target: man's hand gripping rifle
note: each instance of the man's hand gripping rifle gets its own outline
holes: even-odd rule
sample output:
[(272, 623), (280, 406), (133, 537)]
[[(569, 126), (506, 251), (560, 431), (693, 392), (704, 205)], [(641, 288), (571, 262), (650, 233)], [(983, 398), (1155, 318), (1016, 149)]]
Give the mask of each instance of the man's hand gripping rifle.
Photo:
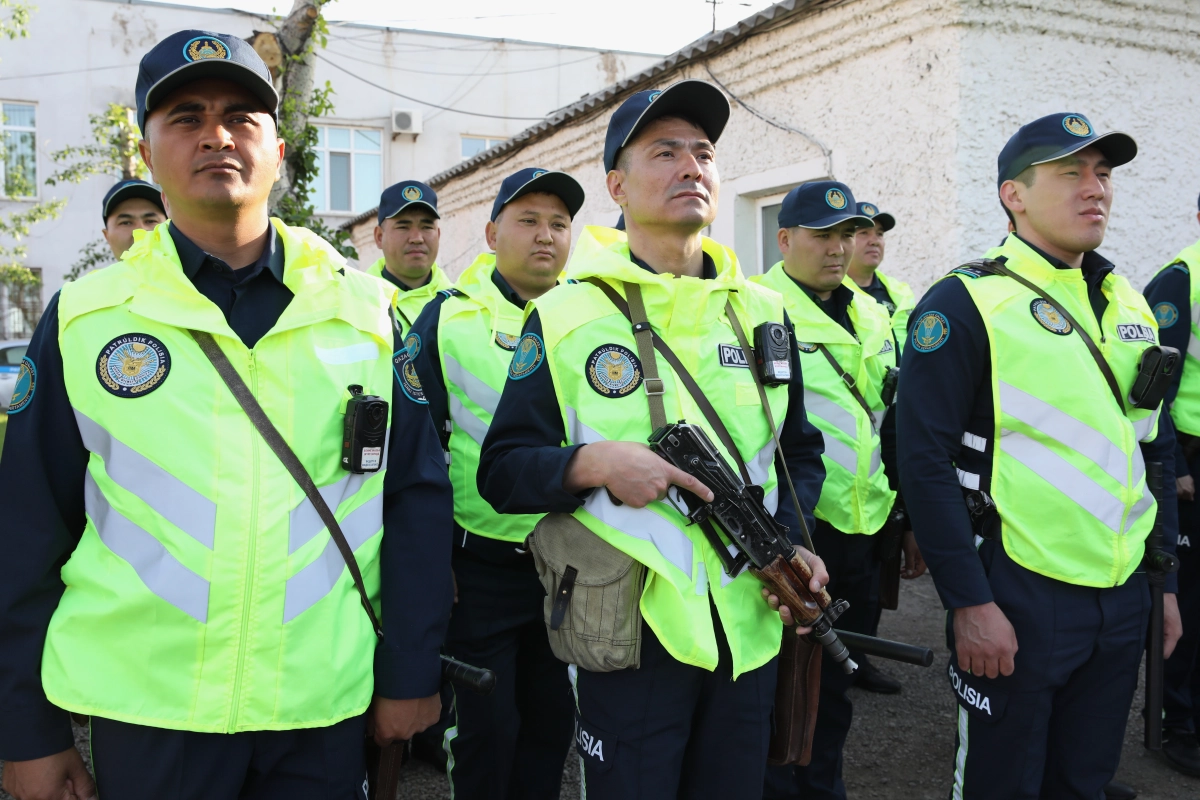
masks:
[[(720, 558), (727, 574), (734, 578), (746, 565), (791, 611), (798, 625), (813, 628), (810, 636), (821, 644), (846, 673), (852, 673), (857, 667), (832, 623), (849, 607), (847, 601), (834, 601), (825, 590), (814, 594), (809, 588), (813, 573), (796, 551), (787, 535), (788, 529), (778, 523), (765, 507), (762, 487), (747, 485), (729, 465), (702, 428), (682, 421), (657, 429), (649, 439), (650, 448), (668, 462), (698, 479), (712, 490), (715, 499), (709, 504), (683, 489), (675, 489), (686, 505), (685, 515), (700, 527)], [(842, 633), (862, 652), (924, 666), (932, 663), (932, 650), (862, 635)], [(727, 534), (738, 554), (732, 555), (712, 525), (714, 519)]]

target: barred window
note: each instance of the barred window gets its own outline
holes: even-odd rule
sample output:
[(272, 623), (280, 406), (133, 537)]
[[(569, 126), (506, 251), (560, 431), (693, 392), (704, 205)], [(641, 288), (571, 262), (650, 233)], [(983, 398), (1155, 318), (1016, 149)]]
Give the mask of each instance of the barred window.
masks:
[(36, 160), (36, 105), (5, 102), (0, 105), (0, 134), (3, 144), (3, 156), (0, 160), (0, 170), (3, 176), (3, 193), (5, 197), (23, 198), (36, 196), (38, 183)]

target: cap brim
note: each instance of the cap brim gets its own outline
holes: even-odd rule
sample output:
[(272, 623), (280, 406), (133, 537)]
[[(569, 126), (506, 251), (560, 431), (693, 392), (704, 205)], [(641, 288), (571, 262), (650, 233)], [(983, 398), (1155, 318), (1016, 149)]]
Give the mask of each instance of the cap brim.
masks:
[(433, 214), (435, 218), (440, 220), (440, 215), (435, 207), (423, 200), (408, 201), (394, 212), (383, 219), (390, 219), (395, 217), (413, 205), (419, 205), (428, 208)]
[(1130, 136), (1122, 132), (1112, 131), (1079, 143), (1078, 145), (1066, 148), (1048, 157), (1043, 157), (1038, 160), (1030, 162), (1030, 166), (1053, 162), (1071, 155), (1089, 147), (1095, 146), (1104, 154), (1111, 167), (1118, 167), (1128, 163), (1136, 157), (1138, 150), (1135, 140)]
[(528, 181), (511, 194), (504, 202), (501, 209), (522, 196), (533, 193), (545, 193), (554, 195), (560, 198), (567, 207), (570, 216), (572, 221), (584, 203), (585, 195), (583, 188), (575, 179), (566, 173), (554, 171), (545, 173)]
[(839, 213), (813, 222), (808, 224), (799, 224), (781, 227), (799, 227), (814, 230), (821, 230), (829, 228), (848, 220), (855, 220), (857, 228), (870, 227), (874, 227), (874, 221), (870, 217), (853, 213)]
[(162, 199), (161, 192), (153, 187), (139, 184), (132, 184), (116, 191), (107, 201), (102, 210), (102, 220), (106, 221), (112, 213), (116, 206), (128, 199), (138, 198), (145, 199), (155, 204), (165, 215), (165, 206)]
[[(277, 111), (279, 99), (273, 85), (252, 69), (234, 61), (223, 59), (207, 59), (186, 64), (165, 76), (147, 90), (144, 113), (148, 116), (166, 96), (179, 87), (191, 82), (206, 78), (214, 78), (226, 80), (239, 84), (249, 90), (265, 104), (272, 116), (277, 118)], [(141, 122), (145, 136), (144, 118)]]
[(880, 227), (883, 232), (887, 232), (894, 228), (896, 223), (895, 219), (891, 214), (884, 212), (880, 212), (872, 218), (878, 227)]
[(729, 101), (717, 86), (698, 80), (685, 80), (668, 87), (643, 111), (621, 144), (622, 148), (629, 144), (650, 123), (663, 117), (676, 116), (692, 121), (704, 130), (710, 141), (715, 144), (723, 132), (731, 113)]

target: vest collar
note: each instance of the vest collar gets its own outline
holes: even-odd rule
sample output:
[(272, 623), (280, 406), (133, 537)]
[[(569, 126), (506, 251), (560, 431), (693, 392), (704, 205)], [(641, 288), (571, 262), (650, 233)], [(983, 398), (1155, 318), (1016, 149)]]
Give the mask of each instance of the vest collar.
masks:
[[(365, 301), (338, 291), (339, 273), (345, 269), (345, 259), (327, 243), (306, 229), (289, 227), (273, 217), (271, 222), (283, 246), (283, 282), (293, 293), (294, 297), (268, 335), (306, 326), (338, 316), (364, 332), (375, 333), (378, 314)], [(150, 232), (139, 237), (124, 259), (142, 278), (133, 292), (130, 308), (133, 313), (178, 328), (197, 329), (239, 340), (229, 327), (220, 310), (199, 292), (185, 274), (167, 221)]]
[(713, 290), (738, 290), (745, 281), (741, 273), (736, 256), (732, 250), (706, 237), (702, 241), (703, 252), (713, 261), (715, 275), (709, 279), (687, 277), (677, 278), (671, 273), (659, 273), (644, 268), (632, 259), (627, 238), (624, 232), (601, 226), (587, 226), (577, 242), (571, 259), (567, 267), (567, 274), (571, 279), (582, 280), (591, 277), (598, 277), (613, 282), (626, 282), (667, 287), (676, 281), (703, 281), (711, 285)]
[[(816, 343), (858, 345), (859, 340), (825, 312), (804, 287), (787, 274), (781, 260), (768, 271), (764, 284), (783, 294), (795, 313), (788, 313), (798, 341)], [(838, 289), (843, 289), (850, 294), (847, 312), (856, 332), (865, 321), (869, 328), (869, 321), (863, 318), (861, 300), (875, 303), (874, 299), (843, 284)]]
[(460, 276), (454, 287), (473, 303), (484, 308), (488, 311), (491, 322), (493, 339), (500, 327), (502, 320), (507, 322), (506, 328), (512, 328), (515, 324), (515, 330), (504, 330), (505, 333), (519, 332), (523, 320), (525, 304), (516, 305), (506, 296), (493, 278), (495, 271), (495, 253), (481, 253)]
[(411, 292), (416, 293), (427, 293), (431, 296), (441, 289), (447, 288), (450, 284), (444, 273), (435, 261), (432, 267), (426, 281), (420, 286), (414, 288), (407, 286), (386, 269), (386, 260), (381, 257), (365, 270), (366, 274), (383, 279), (391, 284), (403, 295)]
[(1094, 251), (1084, 253), (1080, 269), (1072, 268), (1064, 262), (1044, 252), (1014, 233), (1008, 235), (1002, 245), (994, 251), (994, 257), (1005, 257), (1007, 265), (1013, 269), (1019, 269), (1024, 276), (1036, 282), (1035, 274), (1047, 281), (1068, 281), (1083, 280), (1090, 285), (1103, 282), (1115, 268), (1111, 262)]

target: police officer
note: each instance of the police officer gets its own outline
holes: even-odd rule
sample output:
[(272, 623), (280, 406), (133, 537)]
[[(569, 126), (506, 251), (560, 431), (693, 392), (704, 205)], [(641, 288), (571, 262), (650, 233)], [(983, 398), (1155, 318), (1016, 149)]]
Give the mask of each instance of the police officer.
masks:
[(119, 181), (106, 192), (102, 205), (103, 234), (116, 260), (134, 244), (134, 230), (150, 231), (167, 218), (160, 190), (148, 182), (138, 179)]
[[(785, 196), (779, 214), (778, 244), (784, 259), (755, 281), (780, 293), (795, 329), (806, 392), (805, 403), (809, 418), (823, 435), (825, 479), (817, 506), (813, 541), (831, 573), (830, 593), (851, 605), (838, 619), (840, 629), (869, 634), (878, 604), (879, 561), (876, 557), (876, 535), (885, 525), (897, 497), (887, 480), (895, 465), (881, 463), (881, 452), (894, 454), (895, 423), (882, 396), (886, 376), (895, 363), (895, 346), (888, 315), (870, 296), (852, 289), (846, 277), (847, 260), (855, 247), (856, 231), (873, 225), (871, 218), (856, 212), (854, 197), (847, 185), (829, 180), (798, 185)], [(841, 753), (852, 719), (852, 706), (847, 693), (854, 679), (829, 657), (822, 664), (821, 689), (811, 763), (805, 767), (768, 767), (765, 798), (845, 798)]]
[[(1145, 461), (1163, 461), (1166, 485), (1173, 485), (1173, 426), (1157, 408), (1135, 408), (1128, 399), (1140, 356), (1156, 339), (1155, 320), (1143, 298), (1095, 250), (1103, 241), (1113, 198), (1112, 169), (1133, 160), (1137, 144), (1122, 132), (1099, 135), (1081, 114), (1057, 112), (1023, 126), (999, 154), (997, 189), (1016, 230), (990, 256), (1036, 289), (992, 268), (964, 265), (931, 288), (914, 311), (897, 412), (900, 479), (918, 540), (948, 614), (949, 682), (958, 702), (953, 796), (957, 798), (1099, 798), (1116, 769), (1145, 639), (1150, 601), (1145, 575), (1138, 570), (1157, 507), (1145, 481)], [(1170, 653), (1180, 632), (1173, 579), (1167, 579), (1165, 650)], [(1176, 513), (1172, 503), (1163, 513), (1169, 544), (1175, 543)], [(1099, 358), (1114, 376), (1111, 388)]]
[(386, 279), (398, 289), (394, 306), (394, 314), (401, 334), (405, 335), (426, 305), (439, 292), (450, 287), (452, 282), (436, 263), (440, 241), (440, 217), (437, 210), (437, 196), (433, 189), (419, 181), (407, 180), (388, 187), (381, 195), (378, 211), (378, 223), (374, 231), (374, 242), (384, 255), (365, 270), (368, 274)]
[(1165, 663), (1163, 754), (1174, 768), (1185, 774), (1200, 777), (1200, 745), (1196, 742), (1200, 716), (1200, 671), (1196, 667), (1200, 641), (1200, 554), (1196, 545), (1200, 527), (1200, 512), (1196, 511), (1194, 475), (1200, 467), (1200, 360), (1192, 342), (1197, 340), (1198, 322), (1194, 310), (1200, 303), (1200, 256), (1199, 242), (1184, 249), (1151, 280), (1144, 293), (1158, 324), (1162, 344), (1177, 348), (1185, 356), (1182, 369), (1176, 371), (1172, 386), (1164, 401), (1170, 409), (1178, 441), (1175, 453), (1176, 484), (1180, 526), (1177, 552), (1180, 560), (1178, 603), (1183, 626), (1183, 634), (1173, 654)]
[(848, 274), (854, 285), (874, 298), (886, 308), (891, 318), (896, 345), (901, 348), (906, 339), (907, 325), (916, 301), (915, 296), (907, 283), (888, 276), (879, 270), (885, 254), (885, 233), (893, 229), (896, 223), (893, 214), (879, 211), (877, 204), (867, 202), (857, 202), (856, 207), (858, 213), (871, 219), (876, 224), (859, 228), (856, 234), (854, 250), (848, 265)]
[[(5, 788), (18, 798), (89, 797), (95, 792), (73, 744), (67, 711), (91, 715), (91, 743), (99, 795), (118, 798), (361, 797), (364, 792), (363, 738), (370, 704), (376, 740), (404, 739), (437, 719), (441, 645), (452, 599), (450, 568), (451, 498), (435, 430), (424, 407), (408, 399), (394, 382), (390, 353), (403, 346), (393, 335), (387, 284), (346, 269), (344, 259), (314, 233), (268, 219), (268, 196), (285, 149), (276, 127), (277, 98), (268, 69), (249, 45), (236, 36), (189, 29), (166, 36), (141, 61), (136, 90), (141, 156), (162, 188), (173, 218), (139, 239), (121, 262), (69, 284), (50, 301), (21, 366), (29, 377), (12, 400), (0, 476), (0, 498), (11, 515), (0, 531), (0, 735)], [(206, 336), (220, 349), (334, 511), (381, 617), (385, 636), (379, 644), (348, 569), (312, 504), (246, 414), (199, 344)], [(378, 471), (350, 474), (341, 467), (343, 416), (351, 386), (391, 399), (386, 461)]]
[[(679, 356), (719, 415), (779, 519), (794, 532), (799, 529), (788, 491), (779, 491), (772, 437), (744, 360), (732, 355), (738, 341), (723, 309), (731, 301), (745, 330), (786, 317), (780, 296), (744, 280), (733, 251), (701, 236), (715, 216), (719, 186), (715, 145), (731, 113), (725, 95), (707, 82), (683, 81), (660, 91), (639, 91), (625, 100), (609, 120), (604, 153), (608, 193), (623, 211), (627, 232), (588, 226), (576, 244), (567, 274), (581, 282), (558, 287), (532, 302), (502, 396), (483, 447), (478, 478), (482, 497), (501, 513), (565, 512), (647, 568), (640, 604), (640, 667), (603, 672), (574, 669), (578, 707), (577, 740), (588, 798), (756, 796), (762, 789), (782, 622), (793, 624), (790, 608), (773, 613), (754, 577), (744, 572), (731, 579), (705, 536), (663, 498), (672, 483), (711, 500), (709, 489), (651, 452), (645, 443), (652, 431), (645, 373), (629, 322), (592, 279), (625, 296), (636, 283), (651, 327)], [(767, 389), (797, 493), (806, 510), (815, 504), (823, 476), (820, 434), (804, 418), (803, 391), (797, 369), (790, 383)], [(701, 425), (718, 441), (696, 402), (666, 361), (658, 359), (666, 418)], [(819, 559), (809, 556), (815, 568), (814, 586), (828, 578)]]
[(414, 355), (420, 386), (407, 387), (413, 396), (427, 403), (437, 428), (448, 432), (448, 459), (454, 494), (456, 533), (453, 560), (458, 595), (445, 648), (451, 656), (495, 671), (499, 684), (489, 696), (458, 692), (453, 700), (458, 722), (446, 735), (447, 773), (455, 797), (465, 800), (476, 798), (558, 798), (573, 726), (573, 704), (566, 669), (551, 651), (542, 617), (543, 591), (532, 559), (521, 545), (541, 517), (527, 514), (499, 515), (480, 497), (476, 481), (481, 446), (495, 412), (521, 332), (525, 303), (550, 291), (564, 268), (571, 245), (571, 221), (584, 202), (584, 189), (566, 173), (526, 167), (507, 177), (500, 186), (485, 233), (490, 252), (479, 255), (448, 292), (440, 292), (417, 320), (406, 342)]

